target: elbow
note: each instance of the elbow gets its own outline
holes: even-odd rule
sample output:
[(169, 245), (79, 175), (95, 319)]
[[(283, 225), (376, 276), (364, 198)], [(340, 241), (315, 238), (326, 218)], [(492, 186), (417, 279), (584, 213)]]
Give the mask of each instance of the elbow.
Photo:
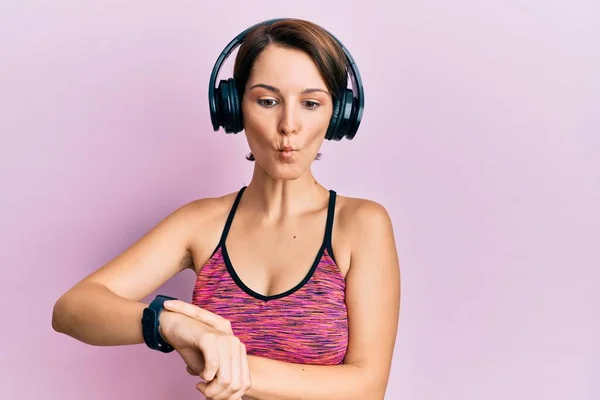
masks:
[(69, 291), (60, 297), (55, 303), (53, 307), (51, 319), (51, 326), (54, 331), (59, 333), (68, 334), (70, 323), (73, 317), (69, 311), (73, 309), (70, 305), (70, 300)]
[(74, 329), (77, 329), (77, 325), (81, 323), (81, 318), (87, 307), (83, 304), (85, 300), (90, 298), (92, 294), (88, 288), (88, 285), (83, 285), (80, 283), (71, 288), (60, 296), (56, 301), (53, 307), (51, 319), (51, 326), (54, 331), (68, 335), (72, 335)]
[(52, 313), (51, 324), (53, 330), (59, 333), (64, 333), (64, 325), (65, 313), (64, 311), (65, 307), (63, 306), (64, 302), (64, 295), (58, 299), (54, 305)]

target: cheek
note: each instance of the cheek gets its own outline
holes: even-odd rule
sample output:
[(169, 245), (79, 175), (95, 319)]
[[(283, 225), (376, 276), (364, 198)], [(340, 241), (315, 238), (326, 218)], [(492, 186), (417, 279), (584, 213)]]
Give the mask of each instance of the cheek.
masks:
[(242, 110), (244, 127), (249, 144), (259, 144), (266, 143), (270, 137), (270, 132), (274, 131), (272, 126), (270, 125), (273, 124), (272, 118), (266, 118), (263, 114), (252, 109), (252, 105), (243, 105)]
[(320, 142), (324, 137), (329, 125), (331, 117), (331, 112), (327, 110), (322, 110), (311, 115), (307, 116), (305, 126), (306, 130), (310, 137), (310, 142)]

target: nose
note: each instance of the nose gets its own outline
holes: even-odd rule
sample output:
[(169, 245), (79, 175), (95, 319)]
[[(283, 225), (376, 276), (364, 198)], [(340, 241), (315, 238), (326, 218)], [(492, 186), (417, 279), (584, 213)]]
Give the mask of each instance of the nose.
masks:
[(279, 132), (283, 135), (288, 136), (297, 133), (298, 129), (298, 122), (296, 112), (292, 106), (283, 106), (281, 109), (281, 114), (279, 124)]

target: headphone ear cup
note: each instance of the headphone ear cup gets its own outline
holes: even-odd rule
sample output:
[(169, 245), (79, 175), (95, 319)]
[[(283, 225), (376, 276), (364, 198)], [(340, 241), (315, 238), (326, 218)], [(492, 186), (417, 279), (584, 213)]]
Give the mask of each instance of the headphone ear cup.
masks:
[(237, 89), (237, 86), (234, 79), (230, 78), (228, 81), (229, 84), (230, 96), (232, 107), (232, 133), (240, 133), (243, 129), (243, 121), (240, 103), (240, 100)]
[(239, 104), (239, 99), (236, 87), (235, 82), (231, 77), (227, 80), (221, 80), (216, 91), (217, 103), (217, 119), (219, 126), (223, 127), (226, 133), (237, 133), (242, 130), (242, 126)]
[(218, 125), (224, 128), (227, 133), (230, 133), (231, 124), (232, 116), (232, 108), (230, 100), (230, 93), (229, 84), (226, 80), (221, 80), (216, 91), (217, 117)]
[(352, 90), (348, 90), (347, 94), (346, 103), (347, 108), (346, 113), (348, 116), (347, 120), (348, 124), (345, 129), (344, 134), (347, 139), (352, 140), (355, 136), (357, 132), (362, 118), (363, 108), (360, 99), (354, 96), (354, 92)]
[(341, 141), (344, 137), (348, 137), (349, 132), (349, 128), (351, 125), (353, 116), (354, 96), (351, 89), (345, 89), (340, 98), (336, 103), (334, 107), (334, 110), (326, 138), (330, 140)]
[(332, 114), (328, 128), (325, 137), (326, 140), (340, 140), (336, 139), (340, 120), (341, 110), (340, 106), (344, 103), (339, 99), (335, 97), (334, 102), (332, 109)]
[(350, 126), (352, 121), (353, 115), (354, 96), (351, 89), (346, 89), (344, 93), (343, 99), (342, 103), (340, 107), (340, 114), (339, 118), (340, 120), (337, 133), (340, 141), (343, 138), (348, 137), (349, 131)]

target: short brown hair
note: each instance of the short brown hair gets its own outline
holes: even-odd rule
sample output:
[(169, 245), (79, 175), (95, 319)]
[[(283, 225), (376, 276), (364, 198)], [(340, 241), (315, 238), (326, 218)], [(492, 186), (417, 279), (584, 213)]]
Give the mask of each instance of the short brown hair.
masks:
[(304, 52), (310, 56), (316, 64), (324, 80), (329, 91), (335, 96), (339, 95), (347, 86), (346, 58), (342, 49), (336, 40), (323, 28), (311, 22), (298, 19), (284, 19), (265, 25), (260, 25), (249, 32), (240, 46), (234, 65), (234, 76), (239, 96), (242, 97), (253, 66), (256, 59), (269, 44), (274, 44), (286, 48), (296, 49)]
[[(250, 31), (239, 48), (234, 67), (234, 77), (238, 94), (241, 102), (254, 64), (257, 58), (268, 45), (273, 44), (286, 48), (295, 49), (305, 52), (313, 59), (327, 87), (335, 101), (347, 87), (346, 57), (339, 43), (324, 29), (318, 25), (309, 21), (298, 19), (283, 19), (270, 24), (260, 25)], [(247, 158), (253, 160), (253, 155), (249, 154)], [(321, 158), (319, 153), (317, 159)]]

